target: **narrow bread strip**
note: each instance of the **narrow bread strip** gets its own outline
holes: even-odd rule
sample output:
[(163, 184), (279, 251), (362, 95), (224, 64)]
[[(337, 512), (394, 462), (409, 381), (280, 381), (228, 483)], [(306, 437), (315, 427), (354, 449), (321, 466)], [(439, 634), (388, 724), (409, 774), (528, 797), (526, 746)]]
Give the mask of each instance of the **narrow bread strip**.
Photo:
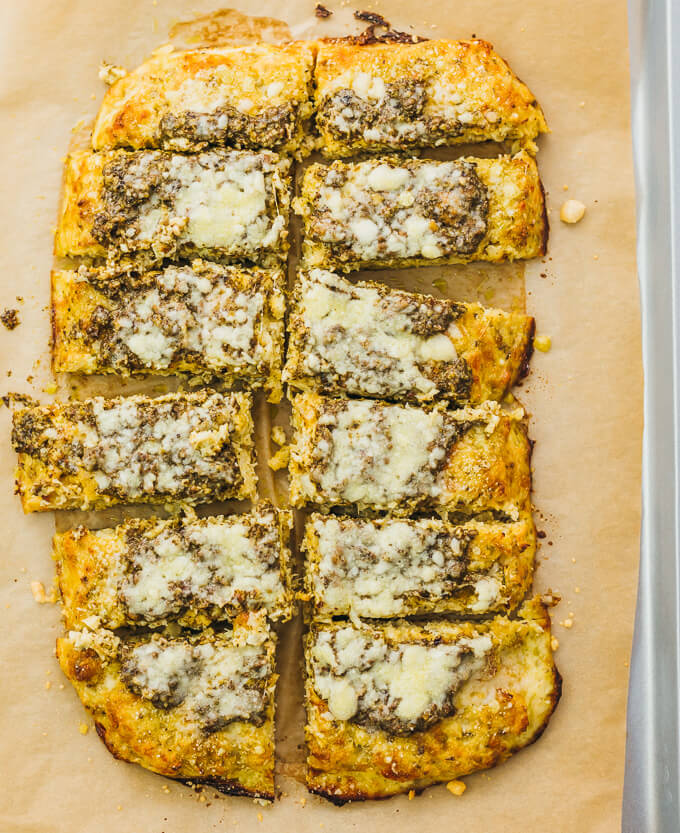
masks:
[(208, 630), (191, 636), (167, 637), (160, 634), (119, 637), (109, 630), (72, 631), (57, 640), (57, 658), (64, 673), (71, 682), (84, 706), (94, 719), (97, 733), (113, 756), (180, 781), (210, 786), (222, 792), (272, 800), (274, 796), (274, 742), (275, 638), (262, 613), (240, 614), (231, 630), (218, 633)]
[(505, 411), (496, 403), (453, 411), (437, 407), (430, 410), (369, 400), (330, 399), (314, 394), (301, 394), (293, 401), (293, 422), (296, 434), (290, 462), (291, 502), (296, 508), (315, 503), (323, 509), (354, 506), (359, 510), (385, 511), (401, 516), (432, 509), (470, 514), (488, 512), (495, 516), (516, 520), (528, 506), (531, 486), (530, 447), (523, 410)]
[(534, 158), (524, 151), (516, 155), (486, 159), (467, 157), (452, 161), (441, 161), (387, 157), (352, 163), (337, 161), (328, 166), (313, 164), (304, 173), (300, 196), (294, 204), (304, 223), (303, 257), (305, 266), (347, 271), (366, 268), (390, 268), (485, 261), (494, 262), (532, 258), (546, 252), (548, 229), (543, 190)]
[(92, 140), (95, 150), (114, 147), (155, 148), (184, 152), (201, 151), (212, 145), (250, 149), (269, 148), (299, 155), (310, 144), (305, 139), (305, 123), (311, 115), (310, 91), (313, 60), (313, 45), (301, 42), (281, 45), (263, 43), (232, 48), (226, 47), (159, 53), (113, 84), (105, 96), (94, 127)]
[(106, 628), (129, 626), (161, 627), (175, 621), (185, 627), (202, 628), (214, 622), (233, 618), (242, 611), (263, 609), (272, 620), (290, 619), (292, 608), (290, 553), (287, 544), (292, 522), (292, 512), (276, 509), (269, 503), (259, 503), (250, 514), (197, 518), (191, 514), (171, 520), (134, 519), (114, 528), (90, 530), (82, 526), (54, 536), (54, 555), (66, 626), (72, 629), (93, 621)]
[(362, 519), (315, 514), (307, 522), (303, 543), (306, 559), (305, 584), (315, 618), (354, 615), (369, 618), (382, 618), (440, 613), (476, 616), (512, 611), (520, 604), (531, 586), (536, 545), (535, 529), (529, 513), (520, 520), (508, 523), (470, 521), (458, 525), (438, 519)]
[(55, 372), (132, 374), (141, 373), (166, 374), (183, 373), (208, 380), (215, 377), (230, 386), (238, 382), (249, 388), (265, 388), (272, 402), (280, 401), (285, 307), (283, 271), (220, 265), (196, 259), (190, 264), (173, 264), (156, 271), (135, 275), (122, 274), (113, 280), (106, 270), (82, 267), (77, 271), (54, 271), (52, 277), (53, 362)]
[(284, 378), (294, 389), (333, 395), (346, 394), (423, 403), (444, 398), (455, 405), (478, 404), (488, 399), (501, 400), (526, 369), (531, 352), (534, 321), (531, 316), (391, 289), (379, 283), (350, 281), (336, 274), (320, 269), (299, 272), (289, 323), (289, 341)]
[(246, 259), (261, 265), (275, 265), (285, 258), (288, 246), (287, 238), (290, 162), (269, 151), (256, 152), (213, 150), (190, 156), (150, 150), (130, 152), (120, 150), (97, 153), (78, 151), (67, 157), (64, 190), (55, 242), (56, 256), (94, 258), (127, 256), (159, 261), (164, 258), (201, 256), (226, 261)]
[(345, 156), (360, 151), (384, 151), (473, 142), (510, 140), (532, 148), (535, 137), (548, 130), (544, 115), (531, 91), (522, 83), (489, 43), (476, 39), (467, 41), (431, 40), (413, 44), (358, 44), (350, 42), (323, 42), (319, 44), (314, 74), (316, 123), (321, 135), (321, 150), (329, 156)]
[(205, 390), (200, 392), (170, 394), (156, 398), (141, 396), (111, 399), (98, 397), (80, 402), (67, 403), (61, 402), (19, 410), (14, 413), (12, 443), (19, 456), (16, 474), (16, 487), (25, 512), (59, 509), (96, 509), (119, 503), (161, 503), (179, 501), (194, 504), (215, 500), (254, 498), (256, 482), (250, 395), (241, 393), (225, 394)]
[(386, 797), (448, 781), (499, 764), (541, 736), (560, 697), (561, 679), (552, 657), (549, 615), (537, 599), (524, 605), (518, 619), (497, 618), (484, 623), (455, 623), (447, 622), (378, 624), (314, 623), (306, 640), (307, 781), (308, 789), (336, 803)]

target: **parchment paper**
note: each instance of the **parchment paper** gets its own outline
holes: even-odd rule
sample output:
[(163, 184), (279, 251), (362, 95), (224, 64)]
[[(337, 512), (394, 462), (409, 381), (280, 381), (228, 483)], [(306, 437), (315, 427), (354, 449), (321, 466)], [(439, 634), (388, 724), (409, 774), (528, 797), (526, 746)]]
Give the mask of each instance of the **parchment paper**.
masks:
[[(51, 585), (50, 537), (55, 527), (52, 514), (24, 517), (11, 489), (15, 459), (9, 444), (9, 410), (0, 412), (0, 508), (5, 548), (0, 568), (1, 756), (0, 831), (45, 833), (225, 831), (389, 831), (459, 829), (470, 833), (607, 832), (619, 830), (624, 758), (625, 704), (636, 585), (639, 522), (642, 381), (635, 263), (625, 1), (615, 0), (459, 0), (455, 3), (401, 2), (369, 3), (399, 28), (432, 37), (480, 36), (490, 40), (540, 99), (553, 132), (540, 140), (539, 164), (548, 195), (552, 225), (549, 256), (525, 266), (447, 270), (445, 292), (501, 305), (524, 304), (537, 319), (539, 333), (552, 336), (552, 351), (534, 356), (531, 373), (519, 394), (533, 416), (536, 522), (545, 533), (536, 580), (537, 590), (554, 589), (564, 600), (552, 613), (564, 688), (561, 702), (543, 738), (497, 769), (466, 778), (468, 790), (459, 798), (438, 786), (409, 801), (406, 797), (336, 808), (308, 794), (302, 785), (299, 622), (285, 626), (280, 654), (279, 735), (281, 799), (268, 808), (205, 791), (202, 795), (131, 765), (113, 760), (96, 736), (74, 692), (62, 677), (53, 656), (54, 640), (61, 628), (57, 606), (36, 604), (29, 585), (36, 580)], [(162, 42), (176, 22), (215, 10), (215, 1), (145, 0), (8, 0), (0, 5), (0, 165), (2, 169), (0, 309), (18, 307), (22, 324), (11, 333), (0, 327), (0, 392), (18, 391), (49, 400), (49, 271), (62, 161), (75, 121), (95, 115), (104, 90), (96, 71), (102, 58), (132, 68)], [(359, 31), (348, 6), (328, 2), (335, 15), (324, 22), (314, 17), (312, 0), (244, 4), (241, 11), (287, 21), (294, 38)], [(589, 209), (581, 224), (568, 228), (557, 219), (561, 201), (573, 195)], [(400, 276), (401, 284), (438, 293), (436, 269)], [(276, 39), (285, 26), (259, 22), (250, 28)], [(285, 406), (274, 417), (285, 422)], [(573, 619), (569, 630), (558, 623)]]

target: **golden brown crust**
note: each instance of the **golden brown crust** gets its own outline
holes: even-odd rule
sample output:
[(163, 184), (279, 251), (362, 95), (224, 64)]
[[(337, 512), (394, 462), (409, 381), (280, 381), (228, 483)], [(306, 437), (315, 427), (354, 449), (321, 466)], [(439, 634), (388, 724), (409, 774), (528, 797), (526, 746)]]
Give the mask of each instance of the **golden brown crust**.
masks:
[(214, 149), (195, 155), (184, 155), (157, 150), (92, 152), (76, 150), (66, 160), (63, 192), (55, 238), (55, 253), (58, 257), (127, 258), (151, 269), (164, 258), (192, 258), (198, 256), (223, 262), (247, 260), (266, 266), (278, 265), (285, 258), (288, 248), (287, 230), (289, 205), (290, 161), (270, 151), (233, 151)]
[(317, 632), (323, 628), (336, 628), (341, 625), (313, 625), (307, 640), (307, 785), (311, 791), (339, 804), (354, 800), (382, 798), (454, 779), (501, 763), (517, 751), (535, 741), (543, 732), (560, 697), (561, 679), (552, 658), (549, 616), (537, 599), (524, 606), (517, 621), (500, 618), (482, 624), (431, 623), (424, 626), (403, 624), (385, 627), (385, 632), (399, 641), (434, 640), (446, 641), (481, 633), (488, 634), (494, 643), (495, 662), (488, 673), (472, 677), (459, 688), (454, 697), (455, 714), (439, 721), (426, 730), (403, 736), (391, 735), (383, 730), (364, 727), (352, 722), (334, 719), (325, 701), (320, 698), (314, 689), (309, 650)]
[[(85, 707), (94, 717), (97, 733), (113, 756), (119, 759), (138, 764), (159, 774), (185, 782), (208, 784), (224, 792), (272, 800), (274, 796), (274, 695), (276, 675), (271, 673), (266, 683), (266, 711), (261, 725), (243, 720), (234, 720), (216, 731), (207, 732), (191, 725), (171, 708), (160, 708), (131, 690), (121, 678), (121, 663), (116, 651), (104, 648), (78, 647), (77, 636), (73, 632), (57, 640), (57, 658), (64, 674), (72, 683)], [(234, 639), (246, 638), (249, 632), (262, 634), (263, 624), (244, 614), (234, 622)], [(266, 662), (273, 666), (276, 637), (269, 632), (262, 647)], [(215, 636), (205, 631), (200, 640), (217, 644)], [(111, 633), (100, 631), (95, 635)]]
[(533, 149), (533, 140), (548, 129), (542, 110), (531, 92), (487, 42), (476, 39), (467, 41), (430, 40), (417, 43), (375, 43), (363, 45), (350, 41), (323, 42), (319, 44), (314, 74), (316, 87), (314, 99), (323, 152), (330, 157), (345, 156), (362, 150), (382, 151), (493, 140), (499, 142), (509, 140)]
[(349, 280), (334, 273), (316, 269), (299, 272), (288, 323), (289, 341), (283, 379), (295, 390), (338, 396), (346, 394), (418, 403), (445, 399), (457, 406), (476, 405), (488, 400), (501, 400), (527, 369), (533, 345), (534, 319), (524, 314), (396, 290), (375, 282)]
[[(289, 469), (291, 504), (297, 508), (313, 502), (326, 510), (334, 506), (383, 511), (402, 516), (429, 509), (476, 514), (486, 512), (516, 520), (529, 503), (531, 486), (530, 447), (523, 411), (505, 412), (495, 403), (486, 403), (480, 408), (450, 412), (433, 410), (431, 419), (424, 416), (425, 410), (376, 402), (330, 399), (314, 394), (299, 394), (293, 401), (293, 422), (295, 437)], [(428, 458), (441, 445), (441, 462), (435, 470), (428, 469)], [(344, 423), (365, 429), (365, 434), (354, 428), (336, 430), (339, 415)], [(412, 486), (422, 478), (422, 489)], [(371, 448), (370, 460), (366, 444)]]
[(307, 152), (304, 129), (311, 112), (310, 94), (314, 44), (299, 42), (282, 45), (263, 43), (246, 46), (203, 49), (158, 54), (113, 84), (105, 96), (93, 130), (92, 143), (95, 150), (114, 147), (155, 148), (194, 152), (213, 144), (243, 148), (275, 148), (284, 152), (298, 154)]
[[(396, 519), (392, 518), (362, 519), (314, 513), (307, 520), (302, 546), (305, 557), (305, 587), (315, 620), (352, 614), (367, 618), (439, 614), (446, 613), (469, 617), (514, 611), (522, 603), (532, 584), (536, 546), (536, 530), (528, 512), (517, 522), (471, 521), (455, 524), (438, 519)], [(370, 555), (378, 547), (381, 554), (377, 570), (372, 570)], [(460, 541), (460, 551), (452, 554), (450, 539)], [(443, 558), (440, 572), (434, 565), (434, 554)], [(407, 527), (415, 531), (416, 540), (403, 532)], [(364, 547), (369, 554), (364, 562)]]
[(112, 278), (105, 269), (56, 270), (52, 274), (52, 297), (53, 365), (55, 372), (141, 374), (167, 375), (181, 373), (208, 380), (218, 377), (229, 388), (238, 382), (249, 388), (265, 388), (272, 402), (279, 402), (282, 396), (281, 373), (284, 336), (285, 290), (282, 270), (220, 265), (197, 259), (190, 264), (167, 264), (163, 269), (134, 276), (122, 275)]
[[(188, 394), (170, 394), (155, 398), (137, 396), (106, 400), (100, 397), (79, 403), (61, 402), (19, 410), (14, 413), (12, 441), (17, 452), (16, 487), (25, 513), (66, 508), (97, 509), (120, 503), (161, 503), (174, 500), (196, 503), (232, 498), (249, 498), (257, 494), (253, 452), (253, 427), (250, 395), (241, 393), (224, 395), (213, 392), (202, 391)], [(140, 427), (158, 421), (160, 432), (153, 453), (149, 444), (154, 440)], [(127, 427), (134, 425), (134, 439), (122, 439)], [(159, 443), (174, 430), (172, 445), (168, 438), (162, 451)], [(210, 418), (212, 426), (200, 431), (201, 421)], [(101, 467), (110, 468), (109, 475)]]
[[(535, 159), (523, 151), (514, 155), (487, 159), (468, 157), (457, 160), (455, 165), (464, 167), (477, 184), (477, 192), (466, 210), (456, 213), (456, 223), (474, 219), (480, 231), (460, 247), (456, 241), (447, 237), (449, 186), (442, 186), (433, 208), (407, 207), (393, 216), (393, 207), (378, 187), (366, 183), (371, 173), (381, 166), (410, 172), (412, 178), (426, 165), (442, 173), (454, 163), (414, 160), (401, 161), (398, 157), (385, 157), (358, 163), (335, 162), (329, 166), (315, 164), (307, 168), (303, 177), (300, 196), (294, 203), (294, 208), (304, 219), (303, 266), (343, 271), (451, 264), (479, 261), (499, 262), (533, 258), (545, 254), (547, 249), (548, 225), (543, 188)], [(353, 223), (369, 220), (379, 231), (368, 231), (368, 241)], [(426, 227), (412, 236), (405, 226), (410, 220)], [(425, 194), (425, 189), (411, 178), (412, 192), (418, 201), (418, 188)], [(353, 179), (354, 190), (350, 194), (342, 184)], [(451, 202), (460, 202), (460, 198), (451, 189)], [(393, 238), (399, 242), (399, 249), (392, 248)]]
[[(162, 627), (176, 620), (182, 627), (203, 628), (214, 622), (233, 618), (243, 611), (265, 609), (269, 618), (286, 621), (293, 613), (291, 555), (287, 544), (292, 524), (292, 513), (288, 510), (278, 510), (266, 502), (260, 502), (250, 514), (197, 518), (191, 512), (181, 518), (161, 520), (155, 518), (130, 520), (114, 528), (91, 530), (81, 526), (55, 535), (52, 547), (66, 628), (80, 627), (91, 617), (97, 618), (102, 627), (114, 629), (126, 626)], [(240, 574), (247, 568), (252, 576), (258, 566), (262, 570), (258, 581)], [(181, 568), (190, 553), (193, 557), (190, 566)], [(218, 546), (222, 557), (218, 561), (213, 552)], [(191, 586), (181, 589), (176, 586), (185, 582)], [(228, 577), (219, 570), (223, 564)]]

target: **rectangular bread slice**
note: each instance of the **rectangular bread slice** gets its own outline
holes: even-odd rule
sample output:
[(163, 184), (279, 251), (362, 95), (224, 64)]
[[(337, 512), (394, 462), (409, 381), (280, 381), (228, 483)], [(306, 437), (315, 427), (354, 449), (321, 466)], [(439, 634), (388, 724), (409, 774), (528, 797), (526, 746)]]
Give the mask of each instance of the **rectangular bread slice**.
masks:
[(484, 623), (445, 622), (380, 624), (314, 623), (306, 640), (307, 788), (337, 803), (385, 797), (446, 781), (499, 764), (515, 752), (536, 740), (544, 730), (560, 697), (561, 681), (552, 657), (549, 615), (537, 599), (523, 606), (518, 619), (497, 618)]
[(171, 637), (145, 634), (121, 637), (108, 630), (72, 631), (57, 640), (57, 658), (62, 669), (95, 722), (96, 732), (115, 758), (137, 764), (158, 774), (193, 784), (204, 784), (226, 793), (273, 800), (274, 796), (274, 741), (275, 639), (262, 612), (239, 615), (232, 630), (218, 633), (208, 630), (188, 636)]
[(467, 41), (430, 40), (417, 43), (361, 44), (350, 42), (323, 42), (319, 44), (314, 74), (316, 123), (321, 136), (321, 150), (330, 157), (350, 155), (358, 151), (384, 151), (473, 142), (509, 140), (533, 148), (533, 140), (548, 129), (543, 113), (534, 96), (487, 41), (474, 39)]
[(367, 618), (382, 618), (440, 613), (474, 616), (513, 611), (521, 603), (531, 586), (536, 546), (535, 528), (529, 514), (514, 522), (470, 522), (456, 524), (438, 519), (361, 519), (313, 513), (306, 526), (302, 549), (306, 554), (305, 589), (311, 601), (312, 614), (317, 618), (354, 615)]
[(285, 259), (288, 247), (287, 233), (289, 202), (290, 162), (269, 151), (258, 152), (213, 150), (190, 156), (152, 150), (132, 151), (115, 150), (96, 153), (77, 151), (67, 157), (64, 190), (55, 240), (56, 256), (94, 258), (132, 256), (154, 262), (166, 258), (202, 256), (223, 261), (248, 260), (264, 266), (275, 265)]
[(59, 402), (17, 410), (13, 416), (12, 444), (19, 456), (16, 474), (16, 487), (25, 512), (59, 509), (97, 509), (120, 503), (160, 503), (179, 501), (194, 504), (218, 500), (252, 498), (256, 493), (251, 396), (243, 393), (223, 394), (203, 389), (199, 392), (168, 394), (154, 399), (141, 395), (109, 399), (98, 397), (80, 402)]
[(313, 45), (300, 42), (281, 45), (262, 43), (237, 47), (224, 47), (160, 53), (156, 55), (112, 85), (105, 96), (94, 127), (92, 141), (95, 150), (112, 147), (153, 148), (184, 152), (198, 152), (212, 145), (250, 149), (269, 148), (297, 155), (306, 148), (305, 123), (311, 115), (311, 79), (313, 63)]
[(304, 224), (303, 257), (305, 266), (346, 271), (369, 268), (392, 268), (486, 261), (494, 262), (532, 258), (546, 252), (548, 228), (543, 191), (535, 159), (524, 151), (516, 155), (485, 159), (469, 157), (451, 161), (386, 157), (351, 163), (337, 161), (329, 166), (314, 164), (306, 170), (302, 180), (301, 195), (295, 202), (295, 209), (302, 215)]
[(358, 510), (386, 511), (399, 516), (408, 516), (418, 511), (437, 510), (469, 514), (486, 512), (503, 519), (518, 520), (520, 512), (528, 508), (531, 486), (530, 449), (523, 409), (503, 410), (498, 404), (489, 402), (480, 407), (448, 411), (438, 406), (430, 410), (369, 400), (330, 399), (314, 394), (299, 394), (293, 402), (293, 423), (296, 433), (289, 466), (291, 503), (298, 508), (313, 503), (324, 509), (353, 506)]
[(374, 282), (352, 282), (334, 273), (318, 269), (299, 272), (289, 322), (289, 341), (284, 379), (293, 389), (338, 396), (344, 394), (417, 402), (445, 399), (455, 405), (478, 404), (486, 400), (500, 400), (526, 370), (533, 347), (534, 320), (531, 316), (392, 289)]
[(285, 300), (285, 280), (281, 270), (225, 266), (197, 259), (191, 263), (167, 265), (160, 270), (134, 275), (123, 273), (113, 279), (105, 269), (81, 267), (76, 271), (63, 270), (52, 272), (53, 365), (55, 372), (136, 374), (141, 373), (166, 374), (183, 373), (209, 380), (216, 377), (229, 386), (239, 383), (249, 388), (265, 388), (271, 401), (278, 402), (282, 397), (281, 368), (283, 355)]
[(105, 628), (132, 626), (160, 627), (175, 621), (184, 627), (203, 628), (214, 622), (233, 618), (243, 611), (263, 609), (272, 620), (289, 619), (292, 611), (291, 566), (288, 539), (292, 523), (292, 512), (275, 509), (270, 503), (259, 503), (250, 514), (198, 518), (191, 513), (171, 520), (132, 519), (114, 528), (91, 530), (81, 526), (55, 536), (53, 549), (66, 628), (75, 628), (95, 622)]

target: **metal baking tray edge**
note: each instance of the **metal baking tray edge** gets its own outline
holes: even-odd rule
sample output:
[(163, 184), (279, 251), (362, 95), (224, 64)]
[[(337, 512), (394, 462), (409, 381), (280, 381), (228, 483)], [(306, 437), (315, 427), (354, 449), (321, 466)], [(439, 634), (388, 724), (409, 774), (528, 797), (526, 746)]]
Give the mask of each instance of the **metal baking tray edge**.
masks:
[(633, 137), (637, 198), (637, 251), (642, 320), (643, 361), (645, 378), (644, 411), (641, 554), (638, 595), (628, 703), (626, 766), (623, 806), (623, 833), (676, 833), (680, 832), (679, 790), (679, 752), (680, 532), (680, 165), (680, 4), (675, 0), (629, 0)]

